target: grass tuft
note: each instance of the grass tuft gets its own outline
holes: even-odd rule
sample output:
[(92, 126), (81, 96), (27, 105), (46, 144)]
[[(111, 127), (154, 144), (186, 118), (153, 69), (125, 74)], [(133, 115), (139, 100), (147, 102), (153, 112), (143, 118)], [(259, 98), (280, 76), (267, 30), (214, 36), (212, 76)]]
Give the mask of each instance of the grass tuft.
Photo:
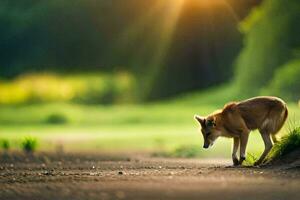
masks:
[(0, 139), (1, 148), (6, 151), (10, 149), (10, 144), (8, 140), (6, 139), (2, 139), (1, 141)]
[(248, 153), (247, 154), (246, 160), (243, 162), (244, 167), (245, 166), (253, 166), (256, 161), (258, 160), (258, 156), (254, 154)]
[(289, 134), (281, 138), (280, 142), (276, 143), (272, 149), (272, 150), (269, 155), (271, 155), (268, 157), (268, 161), (271, 161), (279, 158), (297, 149), (300, 149), (300, 127), (297, 127), (292, 130), (291, 130)]
[(37, 147), (37, 139), (35, 138), (30, 137), (26, 137), (26, 139), (25, 137), (21, 144), (21, 146), (24, 152), (29, 153), (31, 153), (35, 151)]

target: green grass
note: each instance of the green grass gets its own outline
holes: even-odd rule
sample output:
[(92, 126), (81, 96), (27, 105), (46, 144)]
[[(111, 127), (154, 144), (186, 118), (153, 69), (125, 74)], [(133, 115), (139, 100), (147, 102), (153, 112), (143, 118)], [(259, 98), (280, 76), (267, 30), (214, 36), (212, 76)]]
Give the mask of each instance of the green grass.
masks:
[(203, 152), (199, 146), (200, 145), (183, 145), (185, 146), (180, 146), (171, 151), (166, 152), (168, 151), (154, 152), (152, 155), (155, 157), (169, 157), (184, 158), (188, 158), (201, 157)]
[(27, 153), (31, 153), (35, 151), (37, 147), (37, 139), (32, 137), (25, 137), (22, 141), (21, 146), (23, 151)]
[(244, 166), (253, 166), (255, 162), (259, 159), (259, 155), (251, 153), (247, 153), (246, 159), (243, 163)]
[(292, 130), (288, 134), (281, 138), (280, 142), (276, 143), (273, 148), (271, 152), (270, 151), (270, 155), (268, 158), (269, 161), (279, 159), (282, 157), (295, 150), (300, 149), (300, 127), (297, 127)]
[[(199, 148), (198, 156), (205, 157), (230, 157), (231, 152), (232, 141), (228, 139), (219, 139), (211, 149), (207, 150), (202, 149), (203, 142), (201, 133), (199, 131), (199, 126), (193, 118), (194, 114), (206, 115), (215, 110), (223, 107), (232, 94), (233, 90), (229, 88), (217, 89), (202, 93), (188, 94), (178, 98), (171, 100), (142, 105), (123, 105), (109, 106), (83, 105), (62, 103), (44, 104), (39, 104), (23, 106), (4, 106), (0, 108), (0, 130), (1, 138), (7, 138), (10, 142), (12, 149), (19, 149), (22, 138), (29, 136), (36, 138), (39, 142), (39, 150), (44, 151), (54, 151), (62, 146), (65, 151), (83, 151), (102, 152), (107, 151), (126, 152), (173, 152), (181, 148), (188, 147)], [(248, 148), (248, 152), (256, 154), (261, 153), (263, 149), (263, 143), (258, 133), (254, 132), (250, 136)], [(290, 115), (292, 119), (300, 119), (300, 108), (295, 104), (289, 104)], [(66, 123), (46, 123), (52, 114), (59, 114), (60, 118), (68, 119)]]
[(0, 142), (1, 149), (5, 151), (9, 150), (10, 146), (9, 140), (5, 139), (1, 139)]
[(54, 113), (52, 114), (51, 114), (46, 118), (45, 123), (52, 124), (64, 124), (68, 122), (68, 120), (66, 116), (62, 114), (58, 113)]

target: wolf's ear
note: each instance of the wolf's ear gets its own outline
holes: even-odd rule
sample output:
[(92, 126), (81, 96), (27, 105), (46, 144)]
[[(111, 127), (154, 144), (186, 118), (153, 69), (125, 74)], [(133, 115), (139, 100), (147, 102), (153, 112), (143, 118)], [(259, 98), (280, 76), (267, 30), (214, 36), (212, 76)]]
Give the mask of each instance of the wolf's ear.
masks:
[(205, 117), (201, 117), (201, 116), (196, 115), (195, 114), (194, 119), (198, 121), (203, 128), (205, 125)]

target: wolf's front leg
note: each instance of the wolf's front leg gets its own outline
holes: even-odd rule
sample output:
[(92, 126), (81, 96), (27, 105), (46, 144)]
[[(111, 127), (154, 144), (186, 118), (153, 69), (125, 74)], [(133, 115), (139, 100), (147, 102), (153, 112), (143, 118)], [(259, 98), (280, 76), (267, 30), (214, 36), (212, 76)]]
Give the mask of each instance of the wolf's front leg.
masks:
[(239, 165), (239, 161), (237, 156), (237, 152), (239, 147), (240, 139), (238, 137), (234, 137), (233, 140), (233, 144), (232, 155), (233, 165), (235, 166)]
[(247, 131), (246, 133), (246, 131), (242, 133), (240, 139), (240, 157), (239, 164), (242, 164), (243, 162), (246, 158), (246, 150), (249, 136), (249, 132), (251, 131)]

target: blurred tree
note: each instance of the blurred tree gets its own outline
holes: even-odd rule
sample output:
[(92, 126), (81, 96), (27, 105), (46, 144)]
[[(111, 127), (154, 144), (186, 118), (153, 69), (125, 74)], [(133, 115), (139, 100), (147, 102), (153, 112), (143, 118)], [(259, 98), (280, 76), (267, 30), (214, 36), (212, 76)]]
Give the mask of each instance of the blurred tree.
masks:
[[(287, 63), (296, 56), (296, 52), (298, 52), (300, 47), (300, 28), (299, 24), (300, 14), (300, 2), (297, 0), (284, 1), (286, 0), (265, 0), (261, 6), (254, 10), (251, 14), (241, 25), (241, 30), (245, 33), (244, 48), (237, 59), (236, 82), (243, 94), (252, 95), (257, 95), (261, 89), (269, 84), (270, 80), (276, 85), (277, 89), (279, 89), (282, 81), (271, 80), (274, 78), (281, 79), (281, 72), (285, 75), (290, 74), (289, 72), (294, 71), (290, 68), (296, 67), (296, 64), (289, 64), (286, 69), (276, 71), (282, 66), (286, 68), (285, 63)], [(291, 85), (283, 88), (290, 90), (293, 87)], [(286, 80), (290, 77), (286, 76), (283, 80)], [(277, 72), (275, 77), (274, 76), (274, 72)]]
[(170, 96), (182, 91), (196, 90), (214, 85), (230, 79), (233, 73), (232, 62), (237, 55), (241, 47), (242, 38), (237, 28), (238, 17), (228, 10), (227, 5), (221, 4), (216, 6), (212, 9), (210, 8), (206, 10), (200, 7), (186, 3), (181, 12), (182, 12), (177, 24), (176, 30), (173, 36), (169, 50), (165, 59), (154, 78), (152, 87), (147, 91), (146, 98), (153, 99)]
[[(167, 14), (173, 5), (173, 1), (151, 0), (144, 1), (138, 0), (77, 0), (68, 1), (54, 0), (49, 1), (45, 0), (1, 0), (0, 5), (0, 77), (11, 77), (29, 71), (43, 71), (74, 72), (99, 70), (104, 71), (113, 71), (121, 68), (134, 73), (139, 77), (141, 96), (144, 100), (155, 99), (172, 95), (189, 90), (203, 88), (229, 79), (232, 74), (231, 63), (241, 46), (241, 35), (237, 32), (236, 25), (240, 19), (248, 13), (251, 8), (262, 0), (228, 0), (214, 8), (200, 9), (196, 6), (190, 6), (193, 0), (185, 1), (172, 34), (169, 28), (170, 21)], [(163, 34), (163, 29), (170, 37)]]
[(300, 59), (296, 59), (289, 62), (275, 71), (275, 74), (270, 82), (266, 88), (264, 89), (266, 93), (270, 93), (272, 95), (280, 96), (286, 99), (291, 100), (297, 102), (300, 100)]

